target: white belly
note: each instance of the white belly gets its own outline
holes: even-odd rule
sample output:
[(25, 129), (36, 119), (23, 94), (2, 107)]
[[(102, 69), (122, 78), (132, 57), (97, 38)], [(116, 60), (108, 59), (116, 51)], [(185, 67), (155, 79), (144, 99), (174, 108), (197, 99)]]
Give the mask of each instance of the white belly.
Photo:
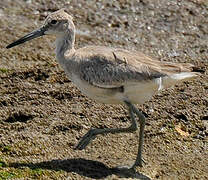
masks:
[(142, 104), (151, 99), (151, 97), (161, 89), (159, 84), (157, 82), (153, 81), (140, 81), (142, 82), (128, 83), (124, 86), (125, 91), (124, 92), (125, 95), (132, 103), (137, 104)]
[(101, 88), (91, 85), (84, 81), (83, 81), (77, 77), (73, 76), (72, 80), (76, 86), (80, 89), (81, 92), (90, 98), (94, 100), (102, 103), (111, 104), (122, 104), (124, 100), (128, 100), (135, 104), (142, 104), (150, 99), (160, 88), (160, 84), (158, 84), (158, 81), (152, 81), (132, 82), (127, 83), (123, 84), (124, 90), (124, 92), (120, 92), (116, 90), (109, 88)]

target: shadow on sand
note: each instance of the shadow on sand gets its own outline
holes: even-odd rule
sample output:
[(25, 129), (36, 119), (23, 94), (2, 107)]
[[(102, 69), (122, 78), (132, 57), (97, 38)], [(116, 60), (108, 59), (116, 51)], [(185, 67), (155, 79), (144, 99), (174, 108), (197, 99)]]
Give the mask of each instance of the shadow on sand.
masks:
[(22, 167), (28, 167), (31, 169), (41, 168), (43, 169), (54, 170), (58, 171), (59, 170), (63, 170), (67, 172), (73, 172), (86, 177), (97, 179), (105, 178), (106, 177), (114, 174), (122, 178), (122, 177), (139, 179), (150, 180), (150, 178), (144, 175), (133, 170), (122, 169), (118, 168), (110, 168), (106, 166), (102, 163), (97, 161), (88, 160), (80, 158), (81, 159), (68, 159), (62, 160), (58, 159), (50, 161), (46, 161), (38, 163), (13, 163), (9, 164), (9, 167), (19, 168)]

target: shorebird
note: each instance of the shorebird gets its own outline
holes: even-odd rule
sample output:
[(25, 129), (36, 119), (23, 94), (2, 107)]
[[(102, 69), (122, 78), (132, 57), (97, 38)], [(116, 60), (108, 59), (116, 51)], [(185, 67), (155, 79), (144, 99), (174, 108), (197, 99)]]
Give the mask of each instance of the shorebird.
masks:
[[(35, 38), (45, 35), (56, 35), (56, 59), (73, 83), (80, 89), (82, 93), (95, 100), (102, 103), (117, 104), (125, 104), (129, 112), (131, 120), (131, 125), (127, 128), (115, 128), (93, 129), (89, 130), (81, 139), (75, 148), (81, 150), (85, 148), (89, 143), (93, 139), (99, 134), (116, 133), (132, 133), (138, 130), (139, 135), (137, 156), (135, 162), (128, 169), (134, 169), (138, 166), (142, 166), (142, 157), (143, 139), (145, 123), (145, 116), (136, 108), (134, 104), (142, 104), (149, 100), (154, 94), (163, 89), (171, 86), (179, 82), (195, 77), (199, 74), (194, 71), (194, 67), (192, 64), (184, 63), (180, 63), (162, 62), (149, 57), (140, 52), (108, 47), (96, 46), (88, 46), (75, 50), (74, 46), (75, 40), (75, 28), (72, 17), (62, 9), (48, 15), (43, 25), (39, 28), (7, 46), (6, 48), (10, 48)], [(135, 115), (138, 117), (139, 121), (135, 120)]]

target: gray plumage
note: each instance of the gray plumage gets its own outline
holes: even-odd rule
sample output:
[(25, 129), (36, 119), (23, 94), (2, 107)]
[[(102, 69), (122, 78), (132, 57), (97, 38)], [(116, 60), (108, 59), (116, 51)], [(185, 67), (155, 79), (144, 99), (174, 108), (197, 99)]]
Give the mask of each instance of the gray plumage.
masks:
[(138, 123), (134, 116), (135, 114), (139, 119), (140, 127), (138, 143), (139, 143), (137, 157), (134, 163), (129, 167), (124, 167), (121, 169), (132, 170), (137, 166), (142, 166), (142, 155), (143, 139), (145, 123), (145, 119), (143, 115), (132, 103), (141, 104), (150, 99), (156, 92), (162, 89), (173, 85), (179, 81), (195, 77), (199, 74), (193, 71), (193, 65), (189, 64), (170, 63), (158, 61), (147, 56), (140, 52), (112, 48), (99, 46), (89, 46), (76, 50), (74, 49), (75, 37), (75, 27), (73, 23), (73, 18), (63, 10), (59, 10), (49, 15), (40, 29), (32, 32), (7, 46), (9, 48), (18, 45), (34, 38), (48, 34), (56, 35), (56, 57), (58, 62), (62, 67), (68, 76), (79, 89), (85, 94), (91, 98), (100, 102), (116, 104), (124, 103), (128, 108), (131, 119), (131, 125), (127, 128), (119, 128), (91, 129), (85, 134), (76, 147), (76, 149), (84, 149), (95, 136), (99, 134), (114, 133), (132, 133), (138, 129)]

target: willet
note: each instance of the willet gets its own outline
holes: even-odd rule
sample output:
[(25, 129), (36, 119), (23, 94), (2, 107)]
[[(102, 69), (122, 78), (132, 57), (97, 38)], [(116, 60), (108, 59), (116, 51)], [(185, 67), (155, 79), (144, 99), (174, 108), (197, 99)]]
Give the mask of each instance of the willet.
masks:
[(118, 133), (132, 133), (138, 129), (138, 123), (135, 118), (135, 114), (138, 116), (140, 125), (138, 144), (138, 151), (136, 159), (132, 166), (128, 167), (130, 169), (135, 169), (136, 166), (142, 166), (142, 155), (143, 139), (145, 123), (145, 116), (136, 108), (134, 104), (142, 104), (147, 101), (156, 93), (160, 90), (175, 84), (183, 80), (192, 78), (197, 76), (198, 72), (194, 72), (194, 66), (190, 64), (163, 62), (153, 59), (139, 52), (100, 46), (88, 46), (75, 50), (74, 46), (75, 40), (75, 27), (73, 23), (73, 18), (62, 9), (50, 14), (46, 19), (43, 25), (39, 29), (32, 32), (7, 46), (7, 48), (10, 48), (35, 38), (45, 35), (51, 34), (56, 36), (56, 57), (58, 62), (75, 85), (87, 96), (101, 103), (120, 104), (125, 104), (128, 108), (131, 120), (131, 125), (127, 128), (117, 128), (91, 129), (84, 135), (76, 147), (76, 149), (82, 150), (88, 145), (91, 140), (95, 138), (97, 134)]

